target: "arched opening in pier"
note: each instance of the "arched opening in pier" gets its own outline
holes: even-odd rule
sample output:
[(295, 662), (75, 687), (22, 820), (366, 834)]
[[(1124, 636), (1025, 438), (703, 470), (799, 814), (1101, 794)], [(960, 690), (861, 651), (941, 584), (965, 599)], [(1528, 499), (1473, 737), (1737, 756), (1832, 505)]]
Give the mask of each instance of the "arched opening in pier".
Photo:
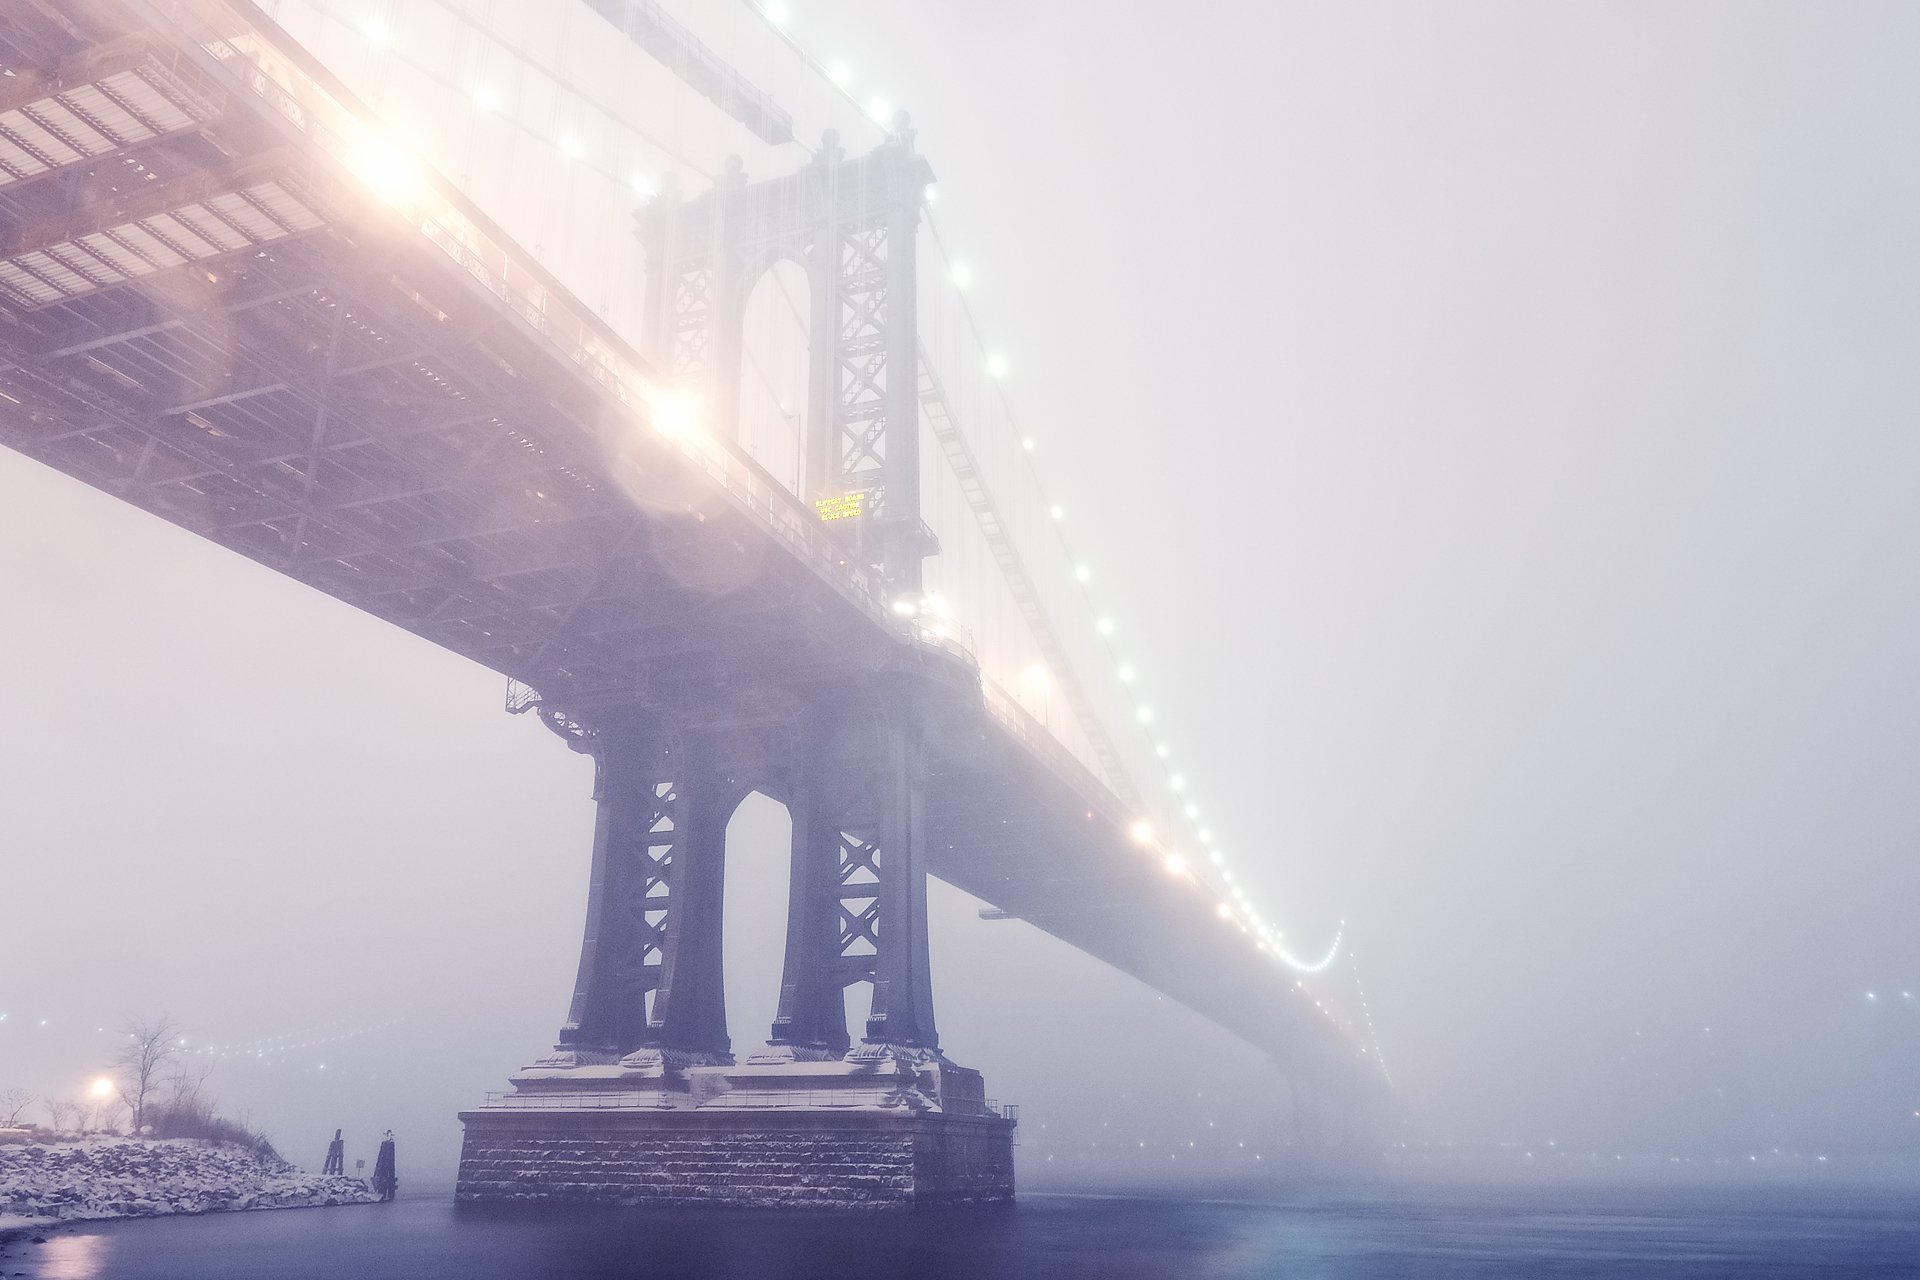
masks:
[(805, 482), (805, 436), (809, 398), (811, 290), (804, 266), (784, 257), (763, 273), (750, 292), (743, 313), (739, 400), (739, 440), (749, 455), (781, 485), (799, 495)]
[(758, 791), (749, 794), (734, 812), (727, 826), (723, 931), (724, 987), (729, 1035), (736, 1060), (743, 1061), (766, 1043), (777, 1010), (783, 965), (790, 877), (791, 818), (785, 805)]

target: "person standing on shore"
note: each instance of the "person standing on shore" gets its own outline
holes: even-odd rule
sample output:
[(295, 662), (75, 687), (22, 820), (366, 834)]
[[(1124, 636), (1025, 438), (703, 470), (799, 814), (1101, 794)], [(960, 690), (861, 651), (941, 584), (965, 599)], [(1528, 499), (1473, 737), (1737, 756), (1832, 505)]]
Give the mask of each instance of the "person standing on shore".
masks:
[(344, 1146), (341, 1129), (336, 1129), (336, 1133), (327, 1150), (326, 1159), (322, 1174), (336, 1174), (344, 1176)]
[(379, 1195), (382, 1201), (389, 1201), (393, 1199), (397, 1190), (397, 1179), (395, 1157), (395, 1144), (392, 1130), (387, 1130), (379, 1146), (372, 1182), (373, 1188)]

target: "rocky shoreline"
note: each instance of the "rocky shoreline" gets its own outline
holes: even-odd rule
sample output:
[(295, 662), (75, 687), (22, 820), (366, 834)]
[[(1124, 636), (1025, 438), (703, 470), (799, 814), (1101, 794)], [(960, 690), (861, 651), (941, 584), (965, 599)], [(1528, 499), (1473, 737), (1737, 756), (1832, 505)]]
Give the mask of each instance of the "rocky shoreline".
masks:
[(69, 1222), (273, 1208), (313, 1207), (376, 1202), (377, 1196), (359, 1179), (306, 1173), (270, 1154), (230, 1145), (198, 1141), (92, 1137), (0, 1147), (0, 1242)]

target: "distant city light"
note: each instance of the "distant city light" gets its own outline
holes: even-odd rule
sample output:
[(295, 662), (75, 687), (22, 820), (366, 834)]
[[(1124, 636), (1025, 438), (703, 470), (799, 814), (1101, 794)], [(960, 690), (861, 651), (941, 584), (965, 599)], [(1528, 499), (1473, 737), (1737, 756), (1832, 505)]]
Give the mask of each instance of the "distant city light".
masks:
[(1153, 831), (1151, 824), (1143, 819), (1134, 821), (1131, 825), (1129, 831), (1130, 836), (1135, 842), (1143, 845), (1152, 843)]
[(1183, 875), (1187, 869), (1187, 865), (1184, 859), (1178, 853), (1173, 853), (1166, 856), (1165, 863), (1166, 869), (1173, 875)]
[(901, 596), (894, 599), (891, 606), (892, 612), (896, 615), (902, 617), (913, 617), (919, 610), (918, 602), (908, 596)]

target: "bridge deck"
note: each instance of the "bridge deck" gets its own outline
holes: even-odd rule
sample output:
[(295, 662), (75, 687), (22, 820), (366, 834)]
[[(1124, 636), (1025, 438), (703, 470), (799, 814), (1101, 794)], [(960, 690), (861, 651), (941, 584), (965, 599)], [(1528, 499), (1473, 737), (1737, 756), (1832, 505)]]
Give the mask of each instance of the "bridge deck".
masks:
[[(252, 10), (212, 0), (18, 0), (0, 15), (0, 321), (0, 443), (548, 694), (662, 684), (780, 657), (796, 672), (878, 661), (906, 637), (796, 499), (730, 450), (648, 426), (645, 365), (471, 207), (387, 155), (348, 96)], [(1128, 841), (1120, 802), (1016, 709), (986, 704), (938, 746), (932, 790), (932, 873), (1135, 976), (1286, 1061), (1352, 1062), (1357, 1051), (1248, 937)]]

